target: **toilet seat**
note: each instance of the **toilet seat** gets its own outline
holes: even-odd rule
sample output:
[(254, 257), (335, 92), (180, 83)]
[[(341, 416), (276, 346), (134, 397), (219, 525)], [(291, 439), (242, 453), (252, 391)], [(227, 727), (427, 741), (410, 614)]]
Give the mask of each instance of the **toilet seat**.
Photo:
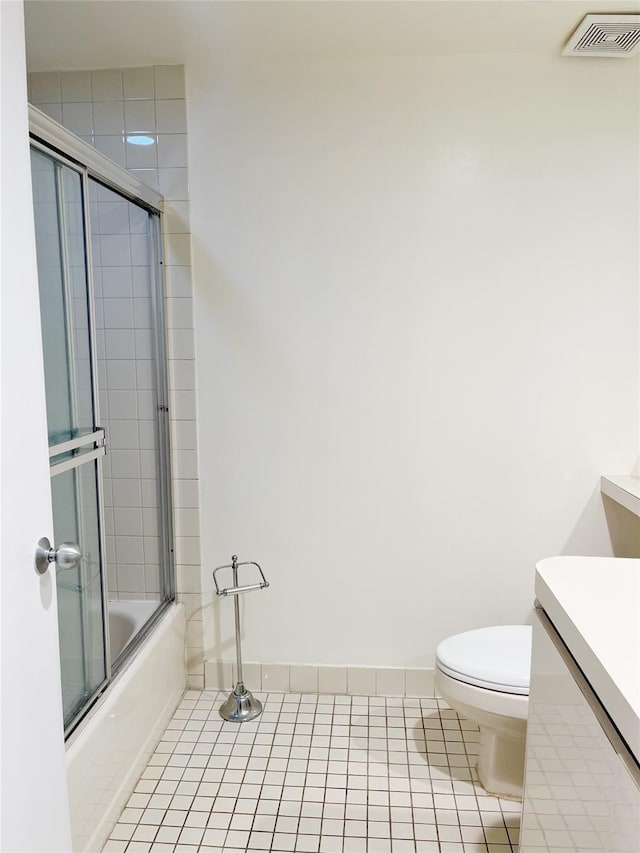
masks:
[(436, 650), (436, 666), (445, 674), (451, 678), (470, 685), (502, 693), (528, 696), (530, 677), (532, 627), (524, 625), (514, 625), (483, 628), (462, 633), (448, 638), (440, 643)]

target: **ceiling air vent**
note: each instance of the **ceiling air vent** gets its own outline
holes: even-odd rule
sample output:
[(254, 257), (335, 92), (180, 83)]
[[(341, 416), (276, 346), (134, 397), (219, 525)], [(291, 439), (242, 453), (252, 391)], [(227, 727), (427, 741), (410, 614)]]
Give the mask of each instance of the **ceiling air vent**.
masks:
[(572, 56), (616, 57), (631, 57), (637, 55), (640, 51), (640, 14), (605, 15), (593, 14), (586, 16), (571, 36), (563, 51), (563, 55)]

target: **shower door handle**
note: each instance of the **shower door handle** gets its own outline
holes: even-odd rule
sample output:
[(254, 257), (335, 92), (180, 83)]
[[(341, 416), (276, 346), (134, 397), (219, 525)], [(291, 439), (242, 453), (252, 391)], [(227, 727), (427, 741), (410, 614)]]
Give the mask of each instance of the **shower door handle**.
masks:
[(58, 548), (53, 548), (48, 538), (44, 537), (38, 543), (35, 554), (35, 565), (36, 571), (40, 574), (44, 574), (47, 570), (50, 563), (55, 562), (59, 569), (64, 570), (70, 570), (76, 568), (79, 564), (82, 557), (82, 552), (79, 546), (75, 543), (66, 542), (61, 544)]

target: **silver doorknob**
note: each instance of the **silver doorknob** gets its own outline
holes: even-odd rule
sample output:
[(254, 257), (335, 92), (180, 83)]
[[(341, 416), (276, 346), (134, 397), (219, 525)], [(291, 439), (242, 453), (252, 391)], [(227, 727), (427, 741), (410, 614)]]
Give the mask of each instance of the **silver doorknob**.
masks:
[(58, 548), (53, 548), (47, 537), (40, 539), (37, 545), (35, 555), (35, 568), (39, 574), (44, 574), (47, 570), (50, 563), (55, 562), (59, 569), (64, 570), (70, 570), (77, 567), (82, 557), (82, 552), (79, 546), (75, 543), (66, 542), (61, 544)]

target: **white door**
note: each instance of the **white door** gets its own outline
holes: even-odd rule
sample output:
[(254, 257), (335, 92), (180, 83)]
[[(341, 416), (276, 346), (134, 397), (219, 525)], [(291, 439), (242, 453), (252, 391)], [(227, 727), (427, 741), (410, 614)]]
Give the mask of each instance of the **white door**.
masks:
[(46, 416), (29, 154), (23, 8), (21, 0), (0, 1), (1, 202), (0, 311), (0, 539), (1, 675), (1, 828), (0, 849), (6, 853), (70, 853), (71, 839), (65, 765), (57, 615), (56, 587), (50, 568), (42, 577), (36, 573), (33, 562), (35, 544), (43, 535), (53, 540)]

